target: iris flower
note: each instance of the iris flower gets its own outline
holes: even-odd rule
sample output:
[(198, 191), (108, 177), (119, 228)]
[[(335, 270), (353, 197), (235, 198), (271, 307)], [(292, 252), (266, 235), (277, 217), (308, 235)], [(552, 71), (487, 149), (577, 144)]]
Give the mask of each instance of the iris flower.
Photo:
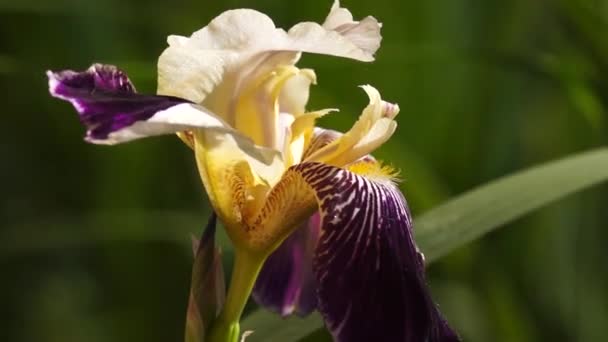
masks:
[(225, 228), (235, 248), (235, 265), (225, 304), (212, 328), (211, 341), (234, 341), (239, 334), (238, 322), (247, 299), (251, 293), (257, 302), (283, 315), (295, 313), (304, 315), (318, 309), (335, 341), (455, 341), (459, 339), (449, 327), (429, 295), (424, 274), (424, 257), (418, 250), (412, 237), (412, 219), (405, 199), (395, 184), (395, 172), (369, 155), (392, 136), (397, 125), (398, 106), (382, 100), (378, 91), (368, 84), (361, 87), (369, 98), (369, 104), (349, 131), (343, 134), (314, 126), (316, 121), (334, 109), (307, 111), (310, 85), (317, 83), (313, 70), (295, 67), (303, 52), (343, 57), (365, 62), (373, 61), (381, 40), (380, 23), (370, 16), (358, 21), (336, 1), (323, 24), (303, 21), (287, 31), (276, 27), (269, 17), (254, 10), (240, 9), (224, 12), (189, 37), (172, 35), (158, 61), (158, 95), (144, 95), (137, 92), (125, 73), (114, 66), (97, 64), (82, 72), (67, 70), (48, 73), (51, 95), (72, 102), (86, 131), (85, 141), (96, 144), (117, 144), (155, 135), (175, 134), (193, 150), (200, 175), (211, 204)]

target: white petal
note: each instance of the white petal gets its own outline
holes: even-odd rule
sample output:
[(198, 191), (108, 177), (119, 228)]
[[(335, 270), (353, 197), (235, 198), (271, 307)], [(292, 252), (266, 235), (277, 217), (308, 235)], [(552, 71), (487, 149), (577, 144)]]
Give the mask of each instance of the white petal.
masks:
[(373, 55), (380, 46), (381, 37), (380, 32), (381, 24), (374, 18), (370, 16), (366, 17), (359, 22), (353, 20), (353, 16), (349, 10), (340, 6), (339, 0), (335, 0), (330, 12), (323, 25), (325, 28), (339, 32), (349, 40), (363, 50)]
[(202, 128), (229, 129), (229, 126), (221, 119), (200, 106), (187, 103), (183, 103), (158, 112), (148, 119), (144, 121), (138, 121), (131, 125), (120, 130), (110, 133), (106, 139), (100, 140), (90, 138), (86, 138), (90, 143), (110, 145), (122, 143), (141, 138), (160, 135), (171, 134), (181, 131)]
[[(235, 69), (209, 98), (205, 101), (208, 106), (215, 108), (220, 112), (225, 114), (226, 121), (236, 126), (239, 113), (235, 110), (238, 102), (245, 92), (261, 80), (266, 78), (270, 75), (295, 64), (299, 59), (302, 54), (294, 52), (283, 51), (281, 52), (268, 52), (260, 53), (248, 60), (246, 64)], [(244, 120), (256, 120), (256, 118), (251, 117)], [(265, 106), (275, 106), (269, 103)], [(227, 102), (226, 103), (226, 99), (231, 99)]]
[(354, 21), (352, 13), (348, 9), (340, 7), (340, 3), (339, 0), (335, 0), (330, 10), (330, 12), (326, 18), (323, 24), (324, 27), (331, 30), (334, 30), (344, 24), (349, 23)]
[(277, 137), (284, 133), (283, 128), (279, 122), (279, 108), (278, 103), (281, 92), (286, 82), (293, 77), (301, 72), (298, 68), (291, 66), (286, 67), (280, 67), (262, 76), (258, 80), (253, 80), (243, 89), (235, 104), (235, 128), (239, 131), (250, 137), (256, 144), (273, 148), (280, 150), (283, 142)]
[(323, 26), (313, 22), (303, 22), (295, 25), (287, 32), (280, 28), (276, 28), (273, 22), (267, 15), (251, 9), (241, 9), (226, 11), (211, 21), (209, 25), (193, 33), (189, 42), (185, 42), (184, 37), (173, 37), (169, 39), (170, 45), (190, 45), (197, 48), (207, 50), (228, 50), (239, 51), (252, 54), (263, 51), (289, 51), (308, 52), (332, 55), (356, 59), (364, 61), (371, 61), (381, 39), (380, 32), (381, 25), (372, 17), (367, 17), (360, 22), (354, 21), (352, 16), (347, 9), (339, 7), (339, 3), (336, 2)]
[[(379, 46), (381, 37), (369, 37), (358, 33), (353, 35), (345, 34), (332, 30), (327, 30), (317, 23), (307, 22), (298, 24), (291, 28), (288, 33), (288, 44), (282, 47), (283, 49), (344, 57), (366, 62), (370, 62), (374, 60), (373, 55)], [(376, 25), (379, 34), (379, 25), (374, 19), (366, 25), (365, 30), (374, 35), (374, 31), (369, 31), (369, 24)], [(375, 49), (369, 47), (377, 45)], [(359, 46), (362, 42), (363, 46)]]
[(297, 115), (304, 113), (309, 99), (309, 95), (310, 85), (316, 83), (316, 76), (313, 70), (309, 69), (301, 69), (299, 73), (288, 80), (285, 85), (284, 85), (279, 98), (279, 107), (281, 112), (290, 113)]
[[(318, 53), (355, 59), (363, 61), (371, 61), (380, 43), (380, 25), (373, 17), (368, 17), (359, 22), (353, 21), (349, 11), (334, 5), (325, 26), (311, 22), (297, 24), (288, 31), (276, 27), (269, 17), (257, 11), (246, 9), (231, 10), (223, 13), (210, 22), (208, 26), (196, 32), (189, 38), (178, 36), (168, 37), (169, 46), (159, 59), (159, 93), (181, 97), (199, 103), (203, 101), (226, 81), (231, 83), (232, 94), (222, 91), (223, 104), (216, 98), (213, 105), (205, 102), (206, 106), (224, 116), (223, 111), (217, 111), (219, 107), (229, 108), (226, 102), (238, 94), (239, 83), (255, 70), (251, 65), (268, 66), (270, 70), (278, 66), (277, 62), (285, 63), (284, 58), (275, 59), (269, 56), (276, 54), (285, 54), (285, 51)], [(290, 63), (296, 63), (298, 55), (291, 54)]]
[(223, 80), (226, 67), (230, 60), (234, 60), (236, 56), (235, 53), (224, 51), (208, 51), (190, 48), (185, 45), (177, 45), (166, 49), (159, 58), (158, 65), (158, 94), (180, 97), (196, 103), (201, 103)]
[(201, 49), (224, 50), (253, 50), (258, 46), (266, 43), (274, 38), (285, 34), (284, 30), (276, 28), (271, 18), (260, 12), (249, 9), (237, 9), (224, 12), (214, 19), (205, 27), (193, 33), (191, 37), (191, 44)]

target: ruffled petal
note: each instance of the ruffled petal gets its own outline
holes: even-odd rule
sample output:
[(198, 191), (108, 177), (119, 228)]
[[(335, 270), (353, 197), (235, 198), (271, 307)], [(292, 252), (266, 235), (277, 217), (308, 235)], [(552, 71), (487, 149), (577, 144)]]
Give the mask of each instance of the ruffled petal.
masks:
[(287, 31), (280, 28), (276, 28), (271, 18), (264, 14), (250, 9), (238, 9), (226, 11), (215, 18), (205, 27), (193, 33), (190, 38), (179, 36), (170, 36), (169, 41), (170, 45), (184, 46), (188, 45), (207, 50), (229, 50), (253, 53), (264, 51), (288, 51), (317, 53), (349, 58), (365, 61), (373, 61), (373, 55), (378, 48), (381, 40), (380, 31), (381, 25), (374, 18), (369, 16), (360, 22), (354, 21), (352, 16), (347, 9), (339, 7), (339, 1), (332, 6), (331, 12), (323, 25), (312, 22), (303, 22), (295, 25)]
[(282, 243), (266, 260), (253, 289), (253, 297), (257, 303), (283, 316), (289, 315), (295, 312), (301, 316), (307, 315), (315, 309), (317, 302), (315, 281), (312, 270), (312, 261), (314, 249), (319, 236), (319, 226), (320, 220), (319, 215), (315, 214), (303, 224)]
[(203, 108), (176, 97), (137, 94), (126, 74), (114, 66), (108, 65), (94, 64), (88, 70), (81, 72), (76, 72), (69, 70), (57, 72), (48, 71), (50, 93), (54, 96), (62, 99), (71, 102), (79, 114), (80, 120), (87, 127), (86, 141), (98, 144), (112, 144), (121, 143), (144, 137), (157, 135), (168, 134), (195, 128), (212, 127), (218, 128), (227, 126), (223, 121)]
[[(316, 53), (348, 58), (364, 61), (371, 61), (380, 43), (380, 25), (373, 17), (367, 17), (359, 23), (349, 18), (330, 14), (328, 18), (337, 17), (322, 25), (311, 22), (299, 23), (287, 31), (276, 27), (271, 19), (264, 14), (250, 9), (237, 9), (224, 12), (213, 20), (205, 27), (193, 33), (190, 37), (178, 36), (170, 36), (168, 40), (169, 46), (161, 55), (158, 62), (158, 90), (159, 94), (185, 98), (196, 103), (204, 103), (206, 107), (221, 115), (230, 123), (230, 100), (237, 97), (245, 80), (259, 68), (272, 70), (281, 65), (294, 65), (300, 57), (300, 52)], [(333, 4), (332, 13), (348, 11)]]
[(395, 131), (397, 124), (394, 119), (399, 111), (398, 105), (389, 103), (382, 100), (378, 91), (372, 87), (368, 85), (362, 87), (370, 98), (370, 103), (363, 111), (359, 119), (348, 132), (324, 146), (309, 154), (305, 160), (308, 161), (321, 162), (337, 166), (343, 166), (369, 154), (389, 139)]
[(339, 0), (335, 0), (330, 12), (323, 24), (324, 28), (338, 32), (356, 45), (362, 50), (367, 52), (372, 55), (378, 50), (382, 38), (380, 34), (381, 24), (374, 18), (369, 16), (360, 21), (355, 21), (351, 13), (348, 9), (341, 7)]
[[(452, 331), (431, 299), (425, 279), (423, 255), (418, 251), (412, 236), (412, 220), (405, 200), (391, 180), (393, 175), (387, 173), (371, 158), (357, 163), (357, 174), (347, 170), (320, 163), (304, 163), (291, 167), (271, 192), (257, 219), (247, 229), (252, 233), (267, 237), (286, 235), (286, 227), (297, 217), (309, 210), (310, 195), (317, 204), (321, 217), (321, 231), (313, 262), (313, 270), (317, 282), (318, 308), (335, 340), (339, 342), (373, 341), (428, 342), (450, 342), (459, 340), (456, 334)], [(361, 163), (368, 163), (370, 167), (366, 168)]]

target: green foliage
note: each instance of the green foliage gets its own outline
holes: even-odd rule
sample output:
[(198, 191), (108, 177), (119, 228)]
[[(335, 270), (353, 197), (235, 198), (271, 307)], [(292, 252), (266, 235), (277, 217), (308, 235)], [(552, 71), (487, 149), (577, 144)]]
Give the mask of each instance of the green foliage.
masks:
[(415, 222), (416, 241), (425, 255), (428, 262), (434, 261), (454, 250), (488, 232), (554, 201), (575, 192), (608, 180), (608, 149), (602, 149), (584, 153), (519, 172), (513, 175), (496, 180), (468, 192), (420, 216)]

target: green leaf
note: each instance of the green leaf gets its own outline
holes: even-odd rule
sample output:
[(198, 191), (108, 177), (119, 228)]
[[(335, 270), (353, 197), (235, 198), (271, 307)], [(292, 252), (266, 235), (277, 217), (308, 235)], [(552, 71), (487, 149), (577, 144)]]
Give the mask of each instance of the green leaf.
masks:
[[(608, 180), (608, 149), (602, 148), (538, 166), (499, 179), (479, 187), (448, 201), (415, 219), (416, 239), (420, 248), (425, 254), (427, 262), (431, 262), (488, 232), (554, 201), (573, 193)], [(255, 330), (247, 342), (264, 341), (298, 341), (314, 333), (315, 337), (324, 324), (317, 312), (305, 319), (292, 318), (288, 320), (284, 320), (271, 313), (259, 310), (246, 318), (243, 323), (244, 329)]]
[(504, 177), (481, 186), (455, 198), (415, 219), (415, 236), (420, 249), (424, 252), (427, 262), (431, 262), (490, 231), (548, 204), (573, 193), (608, 180), (608, 149), (602, 148), (538, 166)]

